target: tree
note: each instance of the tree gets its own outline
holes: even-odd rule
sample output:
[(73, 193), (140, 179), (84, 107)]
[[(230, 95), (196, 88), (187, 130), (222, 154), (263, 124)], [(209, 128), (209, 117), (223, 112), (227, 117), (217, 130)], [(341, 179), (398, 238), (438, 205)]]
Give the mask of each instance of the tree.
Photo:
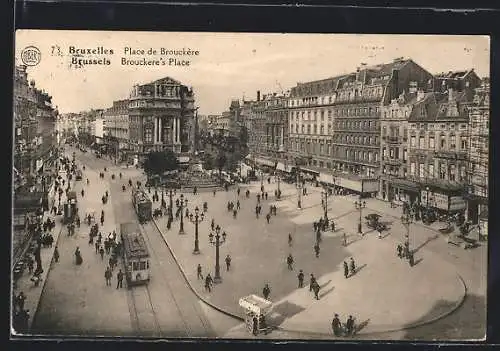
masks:
[(223, 152), (219, 152), (219, 153), (216, 160), (216, 165), (219, 171), (219, 177), (221, 180), (222, 183), (222, 175), (221, 177), (222, 169), (223, 169), (225, 165), (227, 160), (226, 156)]
[(215, 162), (213, 156), (209, 154), (208, 153), (205, 157), (203, 168), (207, 170), (210, 170), (214, 168), (214, 164)]
[(178, 161), (175, 153), (170, 150), (165, 151), (155, 151), (148, 154), (144, 164), (144, 168), (145, 172), (149, 175), (162, 175), (164, 172), (178, 169)]

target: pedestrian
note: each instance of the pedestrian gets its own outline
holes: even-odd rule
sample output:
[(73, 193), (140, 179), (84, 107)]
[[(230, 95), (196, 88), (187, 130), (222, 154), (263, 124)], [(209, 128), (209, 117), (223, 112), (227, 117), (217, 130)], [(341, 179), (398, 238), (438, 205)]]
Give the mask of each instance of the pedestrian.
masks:
[(410, 267), (413, 267), (414, 265), (414, 255), (412, 251), (411, 253), (410, 251), (409, 256), (408, 258)]
[(216, 190), (213, 191), (213, 195), (215, 198), (216, 194)]
[(213, 218), (211, 222), (211, 227), (212, 231), (213, 231), (215, 227), (215, 222)]
[(240, 202), (241, 201), (237, 200), (237, 205), (236, 203), (237, 207), (237, 210), (240, 210)]
[(208, 273), (205, 279), (205, 290), (208, 290), (206, 291), (211, 292), (211, 287), (213, 282), (213, 278), (212, 280), (210, 273)]
[(111, 279), (112, 275), (111, 271), (109, 267), (107, 267), (105, 271), (104, 277), (105, 277), (106, 284), (107, 286), (111, 286)]
[(313, 287), (313, 290), (315, 299), (319, 300), (319, 297), (320, 285), (316, 282)]
[(346, 327), (346, 334), (347, 336), (351, 336), (353, 332), (354, 328), (354, 320), (351, 314), (348, 318), (345, 325)]
[(288, 236), (288, 243), (289, 247), (292, 247), (293, 243), (293, 239), (291, 233), (289, 233)]
[(332, 330), (334, 335), (338, 337), (339, 336), (341, 335), (341, 323), (337, 313), (335, 314), (331, 324), (332, 326)]
[(54, 252), (54, 259), (57, 264), (59, 261), (59, 255), (58, 248), (56, 245)]
[(252, 319), (252, 332), (254, 336), (257, 336), (258, 334), (258, 319), (256, 315), (254, 315)]
[(103, 258), (105, 251), (103, 247), (101, 246), (99, 250), (100, 255), (102, 260), (103, 260)]
[(30, 274), (33, 272), (34, 266), (34, 262), (32, 258), (30, 257), (29, 256), (27, 264), (28, 266), (28, 270)]
[(268, 194), (269, 193), (265, 192), (265, 199), (268, 200)]
[(345, 231), (343, 234), (343, 246), (347, 246), (347, 237)]
[(316, 282), (316, 277), (315, 279), (314, 274), (311, 273), (310, 276), (310, 291), (312, 291), (313, 287)]
[(101, 242), (97, 241), (95, 243), (95, 251), (97, 255), (99, 252), (100, 243)]
[(314, 249), (316, 258), (319, 258), (320, 251), (320, 247), (318, 242), (316, 242), (315, 246), (314, 244)]
[(403, 249), (400, 243), (399, 245), (398, 243), (397, 248), (397, 254), (400, 259), (402, 258), (402, 253)]
[(348, 265), (344, 260), (343, 264), (344, 270), (344, 275), (346, 279), (347, 279), (349, 275), (349, 270)]
[(226, 271), (229, 271), (231, 263), (231, 258), (229, 254), (228, 254), (225, 259), (226, 267)]
[(123, 279), (124, 275), (122, 271), (121, 272), (121, 268), (117, 274), (117, 289), (123, 287)]
[(238, 197), (240, 194), (240, 189), (238, 186), (237, 193)]
[(286, 260), (287, 264), (289, 270), (293, 270), (293, 266), (294, 260), (292, 254), (290, 253), (287, 258)]
[(298, 277), (297, 275), (298, 279), (298, 288), (303, 288), (304, 276), (304, 275), (302, 268), (299, 272)]
[(331, 231), (334, 232), (335, 232), (335, 223), (332, 219), (331, 224)]
[(263, 295), (266, 300), (269, 298), (271, 291), (271, 290), (268, 284), (266, 283), (263, 289)]
[(23, 311), (24, 310), (24, 306), (26, 298), (26, 297), (22, 291), (21, 291), (16, 298), (16, 303), (19, 309), (19, 311)]
[(202, 269), (202, 268), (201, 264), (198, 264), (197, 269), (197, 279), (199, 279), (203, 280)]
[(270, 223), (270, 219), (271, 215), (268, 213), (266, 216), (267, 223), (269, 224)]
[(382, 239), (382, 234), (381, 236), (382, 232), (381, 228), (377, 228), (378, 234), (378, 239)]
[(351, 256), (350, 261), (350, 267), (351, 275), (354, 275), (356, 271), (356, 266), (353, 258)]

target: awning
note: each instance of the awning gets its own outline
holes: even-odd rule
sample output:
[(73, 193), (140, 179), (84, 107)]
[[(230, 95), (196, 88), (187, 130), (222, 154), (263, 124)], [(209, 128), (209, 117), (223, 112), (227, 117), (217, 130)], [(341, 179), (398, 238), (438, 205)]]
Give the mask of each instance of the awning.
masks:
[(276, 170), (281, 171), (285, 171), (285, 166), (282, 162), (278, 162), (276, 168)]
[(307, 168), (301, 167), (300, 170), (308, 173), (312, 173), (316, 175), (318, 175), (321, 173), (318, 171)]
[(396, 187), (403, 190), (414, 192), (420, 192), (420, 185), (411, 181), (406, 180), (402, 179), (392, 179), (391, 182), (393, 187)]
[(275, 162), (273, 161), (261, 158), (256, 158), (256, 162), (262, 165), (270, 167), (275, 167)]

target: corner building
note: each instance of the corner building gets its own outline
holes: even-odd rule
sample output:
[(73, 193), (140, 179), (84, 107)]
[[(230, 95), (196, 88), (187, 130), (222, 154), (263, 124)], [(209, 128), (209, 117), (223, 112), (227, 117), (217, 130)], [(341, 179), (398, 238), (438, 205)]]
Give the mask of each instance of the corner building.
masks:
[(194, 111), (194, 94), (192, 89), (171, 78), (167, 77), (147, 84), (134, 86), (130, 95), (128, 108), (129, 120), (130, 148), (139, 156), (143, 156), (151, 151), (171, 150), (177, 154), (193, 152), (194, 143)]

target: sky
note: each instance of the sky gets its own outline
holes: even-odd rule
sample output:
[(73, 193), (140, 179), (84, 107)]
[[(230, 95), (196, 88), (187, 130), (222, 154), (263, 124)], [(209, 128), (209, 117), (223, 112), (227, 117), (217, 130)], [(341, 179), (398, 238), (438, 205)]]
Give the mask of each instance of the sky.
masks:
[[(255, 99), (257, 90), (262, 94), (287, 91), (300, 82), (317, 80), (355, 71), (361, 62), (370, 65), (390, 62), (397, 57), (410, 58), (433, 74), (441, 72), (474, 68), (479, 77), (489, 76), (490, 66), (490, 42), (488, 36), (425, 35), (292, 34), (206, 33), (78, 31), (17, 30), (15, 40), (15, 64), (21, 64), (21, 51), (28, 46), (35, 46), (41, 51), (40, 64), (28, 67), (28, 79), (34, 79), (37, 87), (49, 93), (61, 113), (77, 112), (91, 109), (111, 107), (113, 100), (128, 99), (133, 84), (142, 84), (165, 77), (170, 77), (193, 88), (200, 114), (218, 114), (228, 109), (232, 99)], [(81, 49), (95, 49), (102, 47), (113, 51), (112, 55), (85, 54), (83, 58), (104, 58), (109, 60), (110, 65), (85, 65), (80, 69), (71, 64), (70, 47)], [(162, 65), (152, 66), (140, 66), (122, 65), (122, 58), (135, 60), (144, 59), (168, 63), (170, 59), (189, 61), (189, 66)], [(160, 49), (198, 51), (198, 55), (169, 56), (161, 54)], [(124, 54), (127, 48), (146, 51), (134, 55)], [(156, 55), (148, 55), (148, 49), (157, 50)]]

